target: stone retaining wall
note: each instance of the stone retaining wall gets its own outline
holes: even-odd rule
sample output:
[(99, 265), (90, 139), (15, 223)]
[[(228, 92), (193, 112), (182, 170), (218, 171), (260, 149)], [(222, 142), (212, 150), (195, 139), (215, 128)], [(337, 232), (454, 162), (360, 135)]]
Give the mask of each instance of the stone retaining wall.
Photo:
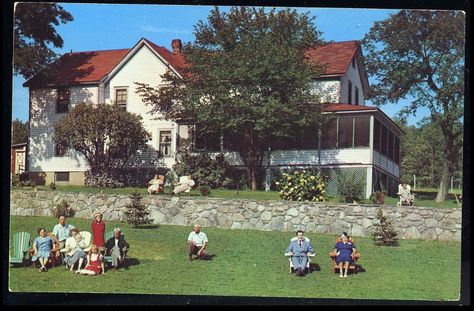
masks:
[[(197, 222), (205, 226), (212, 226), (225, 228), (288, 231), (304, 230), (310, 232), (338, 234), (345, 231), (354, 236), (370, 236), (374, 229), (373, 225), (377, 223), (376, 212), (378, 205), (335, 204), (265, 200), (227, 199), (182, 196), (174, 197), (158, 195), (144, 195), (143, 202), (151, 211), (150, 216), (155, 223), (182, 225), (189, 226)], [(105, 220), (124, 220), (126, 207), (131, 201), (127, 195), (33, 191), (13, 190), (10, 199), (10, 215), (33, 216), (53, 216), (56, 207), (64, 198), (76, 212), (74, 217), (90, 219), (95, 212), (102, 211)], [(461, 208), (438, 209), (440, 208), (382, 206), (382, 208), (393, 221), (394, 226), (402, 239), (424, 239), (428, 240), (461, 241)]]

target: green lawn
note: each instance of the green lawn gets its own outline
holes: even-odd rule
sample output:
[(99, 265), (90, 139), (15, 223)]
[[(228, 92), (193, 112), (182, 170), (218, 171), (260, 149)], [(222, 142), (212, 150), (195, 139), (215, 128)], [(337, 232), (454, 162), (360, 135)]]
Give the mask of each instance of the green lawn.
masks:
[[(450, 301), (459, 299), (460, 283), (460, 259), (461, 245), (457, 242), (402, 240), (399, 247), (376, 247), (369, 238), (356, 238), (356, 244), (362, 256), (359, 262), (365, 271), (345, 278), (340, 278), (332, 272), (330, 259), (327, 254), (333, 247), (334, 235), (307, 233), (317, 253), (313, 263), (317, 264), (317, 270), (301, 279), (289, 274), (289, 262), (283, 255), (293, 232), (269, 232), (250, 230), (233, 230), (214, 228), (202, 228), (210, 240), (209, 251), (216, 256), (210, 261), (198, 261), (188, 262), (186, 239), (192, 227), (161, 225), (146, 229), (133, 229), (130, 225), (109, 221), (107, 225), (107, 231), (116, 226), (121, 226), (130, 245), (129, 257), (133, 264), (126, 269), (111, 271), (99, 276), (83, 276), (68, 272), (62, 265), (43, 274), (30, 267), (9, 267), (9, 287), (11, 291), (18, 292), (26, 291), (30, 292), (119, 293), (155, 294), (280, 297), (331, 298), (403, 300), (423, 300)], [(51, 217), (29, 217), (11, 216), (11, 232), (27, 231), (36, 237), (35, 228), (42, 225), (50, 230), (57, 221)], [(90, 228), (90, 220), (71, 218), (67, 221), (83, 230)]]
[[(264, 200), (280, 200), (280, 197), (277, 191), (260, 191), (242, 190), (212, 189), (209, 197), (222, 198)], [(121, 188), (99, 188), (83, 186), (69, 185), (56, 185), (56, 191), (73, 192), (96, 193), (123, 194), (128, 195), (136, 190), (143, 195), (147, 195), (146, 188), (140, 188), (127, 187)], [(441, 208), (453, 208), (460, 207), (455, 200), (448, 200), (442, 203), (436, 203), (434, 199), (429, 199), (420, 195), (415, 198), (415, 205), (417, 206)], [(398, 198), (392, 197), (385, 197), (385, 205), (396, 205), (398, 201)], [(328, 202), (333, 203), (343, 203), (344, 201), (340, 197), (328, 198)], [(50, 186), (39, 186), (37, 191), (51, 191)], [(196, 189), (191, 189), (191, 196), (201, 196), (200, 192)], [(370, 200), (365, 199), (360, 202), (362, 204), (373, 204)], [(31, 190), (31, 187), (25, 187), (21, 188), (17, 187), (12, 187), (12, 190), (18, 189)], [(169, 196), (169, 190), (166, 186), (164, 195)], [(427, 189), (426, 191), (431, 193), (433, 189)]]

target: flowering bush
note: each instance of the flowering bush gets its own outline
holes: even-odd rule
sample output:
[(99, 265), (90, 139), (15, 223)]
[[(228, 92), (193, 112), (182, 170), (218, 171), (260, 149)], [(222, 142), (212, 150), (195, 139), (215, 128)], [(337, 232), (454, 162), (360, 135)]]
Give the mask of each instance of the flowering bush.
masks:
[(294, 171), (291, 173), (284, 172), (280, 181), (276, 182), (277, 190), (279, 191), (280, 197), (286, 200), (301, 201), (325, 201), (325, 188), (324, 177), (319, 173), (315, 174), (311, 171), (303, 170), (301, 171)]

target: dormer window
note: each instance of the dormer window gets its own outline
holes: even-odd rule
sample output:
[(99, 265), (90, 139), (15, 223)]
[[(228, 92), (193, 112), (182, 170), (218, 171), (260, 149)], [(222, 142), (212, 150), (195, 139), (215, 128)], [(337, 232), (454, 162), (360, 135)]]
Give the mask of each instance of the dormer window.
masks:
[(348, 104), (352, 104), (352, 83), (349, 79), (348, 82)]
[(70, 92), (69, 88), (61, 88), (57, 90), (58, 94), (56, 108), (56, 113), (67, 113), (68, 111), (69, 104), (70, 100)]

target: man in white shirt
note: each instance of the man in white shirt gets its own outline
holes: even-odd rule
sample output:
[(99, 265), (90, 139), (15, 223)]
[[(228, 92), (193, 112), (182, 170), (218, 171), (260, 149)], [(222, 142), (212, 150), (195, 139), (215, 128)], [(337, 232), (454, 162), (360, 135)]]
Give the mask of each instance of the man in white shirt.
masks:
[(189, 261), (192, 261), (192, 255), (197, 255), (197, 259), (208, 259), (208, 253), (206, 249), (205, 249), (207, 245), (208, 241), (206, 234), (203, 232), (201, 232), (201, 227), (199, 224), (195, 224), (193, 231), (189, 234), (188, 239), (189, 252), (188, 253), (189, 257)]

